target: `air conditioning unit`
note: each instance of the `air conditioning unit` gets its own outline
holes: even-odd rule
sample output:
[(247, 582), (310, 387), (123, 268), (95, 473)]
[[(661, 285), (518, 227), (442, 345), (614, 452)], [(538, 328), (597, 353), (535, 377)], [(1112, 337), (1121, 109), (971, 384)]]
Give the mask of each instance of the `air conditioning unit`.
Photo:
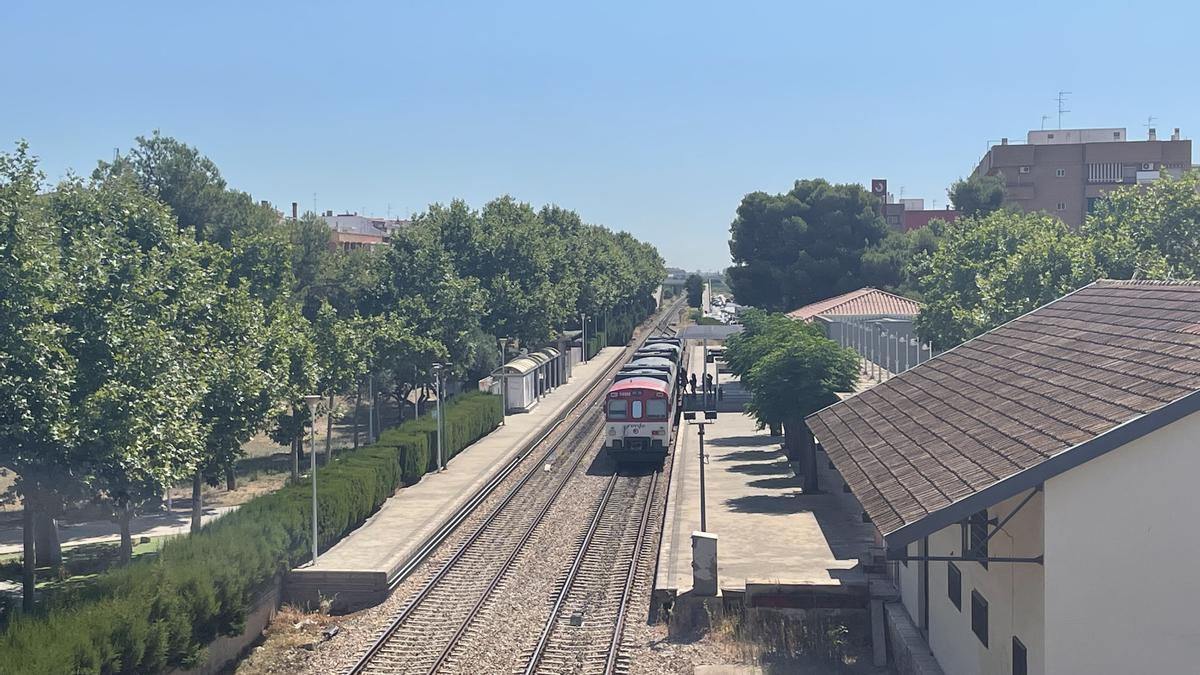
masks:
[(1031, 169), (1031, 167), (1027, 166), (1020, 166), (1019, 169), (1019, 173), (1022, 174), (1026, 174), (1030, 173)]
[(1143, 162), (1141, 165), (1141, 169), (1144, 171), (1150, 171), (1154, 170), (1154, 162)]

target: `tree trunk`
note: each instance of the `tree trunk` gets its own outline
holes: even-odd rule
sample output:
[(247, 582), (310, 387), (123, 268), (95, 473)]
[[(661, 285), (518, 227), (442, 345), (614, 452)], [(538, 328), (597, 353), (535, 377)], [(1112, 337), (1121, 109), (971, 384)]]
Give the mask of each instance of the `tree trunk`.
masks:
[[(130, 526), (133, 513), (133, 508), (127, 504), (119, 508), (118, 517), (120, 528), (119, 563), (123, 566), (130, 563), (132, 559), (132, 549), (133, 547)], [(198, 525), (196, 525), (196, 517), (193, 515), (193, 532)]]
[(300, 452), (299, 444), (300, 440), (298, 439), (293, 439), (291, 443), (292, 464), (291, 471), (291, 479), (298, 482), (299, 476)]
[(770, 436), (777, 437), (783, 435), (783, 431), (781, 425), (777, 423), (773, 423), (769, 425)]
[(199, 470), (193, 475), (192, 486), (192, 505), (190, 531), (193, 534), (199, 531), (201, 526), (202, 506), (202, 475)]
[(35, 561), (36, 557), (35, 536), (35, 508), (26, 494), (23, 506), (23, 517), (22, 528), (23, 532), (22, 605), (23, 610), (27, 613), (33, 612), (35, 608), (35, 594), (36, 574)]
[[(783, 435), (783, 445), (788, 462), (801, 462), (801, 448), (799, 442), (801, 434), (795, 422), (786, 421), (781, 424)], [(801, 470), (803, 470), (803, 464), (801, 464)]]
[(358, 450), (359, 444), (359, 417), (361, 409), (361, 383), (359, 383), (355, 392), (355, 399), (353, 411), (353, 422), (352, 426), (353, 432), (353, 448)]
[(55, 521), (51, 514), (44, 510), (37, 510), (35, 514), (35, 525), (34, 529), (36, 554), (35, 561), (37, 566), (56, 566), (62, 564), (62, 555), (58, 529)]
[(332, 445), (331, 441), (332, 435), (332, 424), (334, 401), (334, 396), (331, 392), (328, 396), (328, 409), (326, 415), (326, 432), (325, 447), (326, 453), (325, 462), (327, 466), (332, 459)]
[(802, 464), (804, 477), (802, 490), (804, 494), (816, 494), (819, 490), (818, 473), (815, 450), (815, 439), (806, 424), (800, 423), (798, 432), (802, 435), (801, 441), (803, 450)]
[(226, 486), (228, 491), (234, 491), (237, 489), (236, 480), (236, 471), (232, 462), (225, 469)]

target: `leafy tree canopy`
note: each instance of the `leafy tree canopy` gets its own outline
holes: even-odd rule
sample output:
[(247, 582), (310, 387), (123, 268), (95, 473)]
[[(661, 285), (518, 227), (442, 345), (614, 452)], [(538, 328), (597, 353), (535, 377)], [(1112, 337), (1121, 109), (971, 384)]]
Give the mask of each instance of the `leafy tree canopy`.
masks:
[(1006, 197), (1006, 185), (1003, 175), (991, 176), (979, 176), (973, 175), (969, 178), (956, 181), (948, 190), (948, 194), (954, 207), (963, 215), (969, 217), (985, 216), (1002, 208)]
[(864, 250), (884, 237), (889, 230), (877, 211), (878, 201), (858, 184), (831, 184), (821, 179), (797, 181), (790, 192), (782, 194), (752, 193), (743, 198), (731, 227), (730, 251), (735, 265), (728, 270), (729, 283), (739, 303), (775, 310), (788, 310), (864, 286), (860, 262)]

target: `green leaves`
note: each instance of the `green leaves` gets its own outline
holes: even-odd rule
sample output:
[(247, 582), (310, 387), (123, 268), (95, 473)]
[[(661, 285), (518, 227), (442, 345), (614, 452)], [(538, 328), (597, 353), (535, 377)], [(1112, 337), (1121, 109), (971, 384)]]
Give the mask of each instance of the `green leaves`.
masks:
[(730, 285), (740, 303), (775, 310), (788, 310), (861, 287), (860, 259), (864, 250), (884, 237), (887, 227), (877, 213), (878, 201), (857, 184), (831, 184), (821, 179), (796, 181), (792, 191), (777, 195), (755, 192), (744, 197), (731, 226), (730, 251), (735, 264), (727, 273)]

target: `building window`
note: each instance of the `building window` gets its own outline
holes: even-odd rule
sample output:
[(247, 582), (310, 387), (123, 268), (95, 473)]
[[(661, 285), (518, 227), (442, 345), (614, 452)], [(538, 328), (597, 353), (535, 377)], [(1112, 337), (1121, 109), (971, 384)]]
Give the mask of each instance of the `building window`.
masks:
[(961, 573), (957, 566), (953, 563), (948, 563), (947, 574), (947, 587), (948, 597), (954, 606), (961, 611), (962, 607), (961, 602)]
[(1095, 212), (1095, 208), (1099, 199), (1098, 197), (1087, 197), (1087, 213), (1091, 214)]
[(1114, 131), (1113, 134), (1113, 138), (1117, 140), (1121, 139), (1121, 132), (1119, 131)]
[(1065, 177), (1066, 175), (1066, 169), (1064, 168), (1060, 168), (1056, 169), (1056, 176), (1059, 177)]
[(1026, 648), (1016, 636), (1012, 637), (1012, 675), (1027, 675), (1028, 671), (1027, 666), (1027, 652)]
[(1020, 166), (1019, 169), (1019, 173), (1022, 174), (1026, 174), (1030, 173), (1032, 167), (1028, 166)]
[(985, 647), (988, 647), (988, 603), (978, 592), (973, 590), (971, 596), (971, 626), (974, 633)]
[(1066, 209), (1066, 203), (1064, 202), (1058, 202), (1055, 208), (1059, 211), (1065, 211)]
[(971, 554), (980, 558), (979, 563), (986, 569), (988, 565), (986, 558), (988, 554), (987, 530), (988, 518), (986, 509), (972, 515), (968, 520), (969, 536), (968, 540)]

